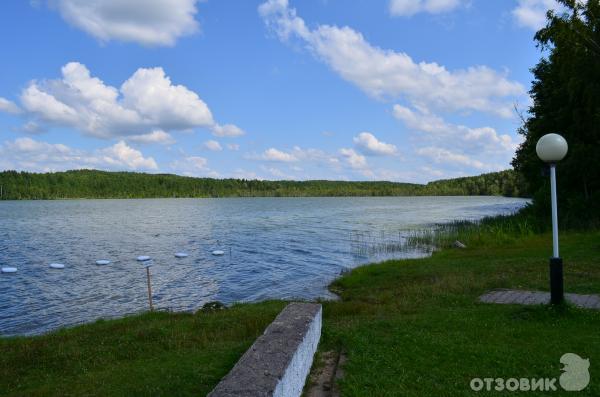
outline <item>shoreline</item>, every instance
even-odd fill
[[[380,393],[395,395],[402,391],[409,396],[432,395],[443,388],[450,395],[468,392],[468,379],[503,373],[517,373],[529,376],[556,376],[555,365],[563,352],[573,351],[593,361],[600,361],[600,345],[595,342],[594,330],[600,328],[600,313],[572,308],[525,307],[479,303],[476,298],[489,289],[517,287],[538,290],[546,289],[547,253],[552,241],[549,234],[515,235],[505,238],[488,228],[480,235],[470,234],[466,249],[443,249],[424,259],[393,260],[359,267],[333,281],[330,289],[341,296],[341,300],[324,302],[324,330],[319,352],[344,350],[348,358],[341,383],[342,392],[352,394],[373,394],[375,385]],[[103,320],[34,337],[0,338],[0,347],[7,353],[0,358],[0,371],[6,374],[0,381],[8,396],[36,394],[41,386],[47,395],[61,395],[67,390],[77,394],[119,395],[126,391],[139,393],[151,385],[156,394],[203,395],[209,392],[285,305],[285,301],[236,304],[226,310],[201,310],[195,313],[146,313],[114,320]],[[577,232],[569,231],[562,234],[563,251],[570,264],[565,268],[568,292],[591,293],[600,291],[600,270],[595,265],[595,245],[600,237],[600,231]],[[588,392],[594,394],[600,390],[600,384],[592,382]],[[549,340],[554,344],[552,349],[544,348]],[[393,375],[404,371],[400,381]],[[448,363],[462,362],[461,368]],[[157,379],[154,375],[157,371],[163,375]]]

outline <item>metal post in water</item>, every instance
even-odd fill
[[[150,308],[150,311],[153,311],[152,292],[151,286],[150,269],[150,265],[147,265],[146,267],[147,279],[148,299]]]

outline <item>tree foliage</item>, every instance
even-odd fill
[[[497,195],[520,196],[524,194],[523,186],[515,172],[511,170],[477,176],[432,182],[426,185],[388,182],[357,182],[313,180],[309,181],[271,181],[257,180],[197,178],[163,174],[150,174],[126,172],[110,172],[91,170],[72,171],[40,174],[27,172],[5,171],[0,173],[1,199],[56,199],[79,198],[135,198],[200,197],[296,197],[319,196],[405,196],[428,195]]]
[[[536,33],[535,39],[545,55],[533,69],[534,79],[530,93],[533,99],[529,117],[519,131],[526,138],[513,159],[513,167],[524,176],[534,197],[535,207],[547,217],[549,209],[549,178],[541,172],[543,165],[536,155],[535,146],[541,136],[554,132],[563,135],[569,144],[569,152],[566,158],[557,165],[559,205],[562,221],[572,225],[582,225],[582,219],[596,224],[600,218],[600,87],[600,0],[558,0],[567,12],[558,14],[549,11],[547,26]]]

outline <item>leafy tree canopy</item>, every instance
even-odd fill
[[[108,172],[92,170],[81,170],[44,174],[10,171],[0,172],[0,199],[54,199],[77,198],[147,198],[170,197],[290,197],[323,196],[403,196],[426,195],[495,195],[520,196],[524,194],[523,183],[515,172],[511,170],[469,177],[432,182],[426,185],[388,182],[357,182],[335,181],[267,181],[259,180],[198,178],[161,174],[150,174],[126,172]]]
[[[558,0],[566,11],[560,14],[548,12],[546,27],[536,33],[535,39],[544,56],[533,69],[534,79],[530,93],[534,102],[529,110],[530,116],[519,131],[525,138],[513,161],[514,168],[523,175],[534,197],[535,206],[542,216],[547,216],[549,209],[549,178],[542,173],[543,164],[536,155],[535,146],[540,137],[549,133],[559,133],[568,141],[569,153],[557,166],[559,214],[564,223],[574,225],[585,223],[597,224],[600,217],[600,17],[600,0]]]

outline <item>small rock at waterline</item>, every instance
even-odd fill
[[[463,249],[468,247],[467,246],[461,242],[457,240],[453,243],[453,245],[455,248],[459,248]]]

